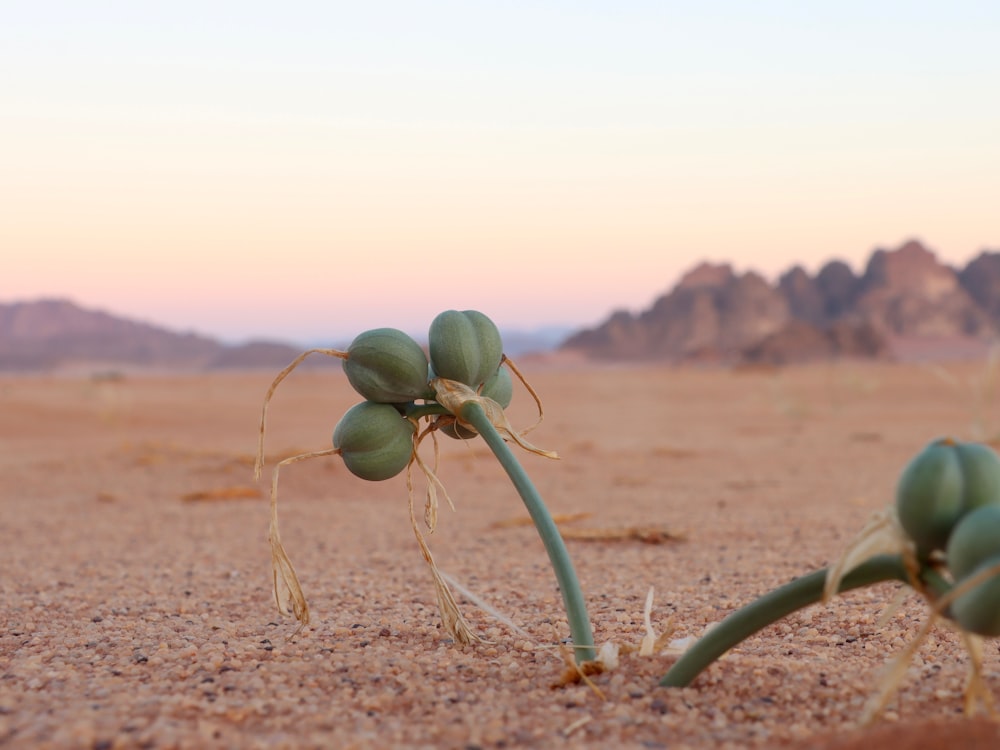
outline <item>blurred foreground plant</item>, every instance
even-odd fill
[[[930,615],[912,642],[896,657],[864,712],[861,722],[866,725],[882,711],[904,675],[913,655],[940,616],[956,626],[970,657],[970,672],[966,690],[966,713],[971,713],[980,700],[992,711],[992,695],[982,681],[982,638],[1000,636],[1000,459],[987,445],[943,439],[930,443],[904,467],[897,486],[895,503],[873,516],[832,567],[813,572],[776,589],[729,615],[689,648],[660,680],[661,686],[687,687],[700,673],[738,643],[797,610],[830,599],[839,592],[888,581],[900,581],[924,597],[929,606]]]

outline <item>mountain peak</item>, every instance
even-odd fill
[[[730,264],[701,262],[685,274],[672,290],[656,299],[649,309],[634,317],[617,315],[596,330],[580,332],[565,342],[563,347],[606,358],[658,358],[673,361],[795,361],[842,356],[883,356],[897,339],[976,340],[984,347],[987,340],[1000,334],[1000,254],[977,258],[976,274],[966,270],[958,273],[943,263],[918,240],[910,240],[893,250],[875,249],[862,276],[857,276],[844,261],[831,260],[813,277],[798,265],[791,268],[773,285],[753,271],[736,277]]]
[[[702,262],[686,273],[677,284],[678,288],[692,289],[703,287],[722,287],[734,278],[734,273],[730,264],[726,263],[715,264],[708,262]]]
[[[958,286],[958,280],[953,270],[939,262],[935,254],[917,241],[911,240],[894,251],[876,250],[870,258],[864,277],[867,286],[910,287],[917,287],[932,295],[940,294]]]
[[[201,369],[230,366],[285,366],[299,351],[287,345],[229,347],[211,338],[189,333],[177,333],[164,328],[115,316],[103,311],[83,308],[68,299],[48,299],[0,304],[0,371],[37,371],[57,369],[66,365],[80,365],[99,368],[174,369]]]

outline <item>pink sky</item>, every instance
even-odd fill
[[[222,11],[205,10],[201,32],[185,23],[195,6],[182,2],[128,15],[86,15],[70,3],[56,17],[24,6],[1,30],[0,206],[0,302],[56,296],[176,328],[236,339],[259,335],[300,341],[341,338],[381,324],[419,332],[443,308],[479,308],[508,328],[594,324],[619,307],[639,312],[703,258],[774,276],[796,262],[813,271],[833,257],[859,268],[873,250],[920,238],[945,261],[963,264],[984,249],[1000,250],[997,179],[1000,169],[1000,97],[1000,63],[987,42],[995,10],[963,5],[927,11],[889,2],[879,13],[858,2],[809,14],[795,3],[779,3],[763,16],[731,6],[724,22],[710,12],[640,2],[626,12],[526,10],[501,15],[478,2],[413,17],[405,4],[390,4],[394,13],[306,3],[312,22],[251,11],[234,27]]]

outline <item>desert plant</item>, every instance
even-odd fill
[[[341,358],[350,384],[365,399],[348,410],[333,431],[333,447],[284,459],[275,466],[272,474],[270,540],[276,604],[283,614],[293,614],[302,625],[309,622],[309,608],[279,534],[277,518],[277,488],[280,468],[291,463],[319,456],[340,455],[351,472],[363,479],[380,482],[406,471],[411,524],[423,556],[431,571],[443,624],[451,636],[461,644],[479,640],[464,619],[446,581],[438,570],[414,515],[412,474],[415,466],[426,477],[427,489],[423,522],[432,532],[437,525],[438,491],[451,503],[436,473],[438,431],[461,440],[481,436],[507,474],[524,503],[547,552],[564,601],[577,662],[595,659],[593,634],[582,591],[565,545],[546,505],[508,444],[513,443],[536,455],[558,459],[557,454],[535,447],[510,425],[504,410],[512,400],[512,371],[535,399],[541,421],[542,409],[538,397],[511,360],[503,354],[501,335],[493,322],[481,312],[448,310],[435,317],[429,332],[429,359],[417,342],[398,329],[384,328],[361,333],[346,351],[313,348],[300,355],[277,375],[266,393],[261,415],[255,475],[259,478],[263,465],[263,448],[268,404],[279,383],[308,355],[315,353]],[[435,467],[430,466],[420,455],[420,446],[427,437],[435,444]]]
[[[900,680],[910,659],[940,615],[957,627],[970,654],[971,670],[965,705],[970,711],[976,698],[989,699],[981,678],[981,638],[1000,635],[1000,460],[989,446],[945,440],[935,440],[916,455],[904,469],[898,482],[895,502],[874,516],[833,565],[801,577],[768,593],[726,617],[684,653],[660,680],[661,686],[685,687],[733,646],[797,610],[827,600],[845,590],[896,580],[920,593],[929,605],[930,616],[912,643],[900,654],[864,713],[863,724],[878,715]]]

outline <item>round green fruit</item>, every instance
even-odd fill
[[[413,448],[414,424],[402,416],[393,405],[365,401],[350,408],[335,427],[332,439],[334,448],[338,449],[347,468],[358,477],[371,481],[381,481],[397,475],[407,466],[411,458]]]
[[[448,310],[439,314],[431,323],[428,338],[431,364],[435,373],[440,377],[463,383],[477,389],[496,372],[501,363],[503,355],[502,339],[496,325],[483,313],[473,310],[462,311]]]
[[[1000,505],[1000,457],[990,446],[980,443],[970,443],[956,443],[954,447],[963,471],[964,495],[963,500],[965,512],[989,505]]]
[[[956,525],[949,538],[946,549],[946,560],[949,569],[955,581],[967,578],[976,569],[985,562],[994,558],[1000,557],[1000,505],[987,505],[971,511],[963,516]]]
[[[498,403],[502,408],[506,409],[511,403],[513,396],[513,384],[512,377],[509,370],[505,367],[501,366],[484,382],[481,395],[489,398]]]
[[[968,632],[987,637],[1000,636],[1000,575],[995,574],[986,580],[960,596],[950,605],[950,617]],[[996,565],[1000,565],[1000,555],[985,562],[972,573],[974,574]]]
[[[359,334],[350,345],[343,367],[349,381],[356,391],[367,400],[382,404],[405,403],[429,396],[428,359],[420,345],[411,337],[402,331],[392,328],[378,328]]]
[[[933,441],[909,462],[903,471],[897,486],[896,507],[901,525],[917,545],[919,553],[924,556],[935,550],[943,550],[955,525],[966,513],[981,507],[1000,504],[1000,459],[989,446],[973,443],[959,443],[949,439]]]
[[[962,468],[952,442],[948,440],[938,440],[925,447],[904,469],[897,485],[896,498],[896,507],[901,525],[917,546],[924,553],[943,548],[963,509],[963,483]]]

